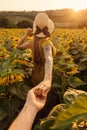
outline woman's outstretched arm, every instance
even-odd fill
[[[47,93],[47,92],[40,88],[39,87],[38,85],[32,89],[28,92],[27,98],[24,106],[17,118],[16,118],[8,130],[31,130],[32,126],[34,120],[36,115],[38,112],[39,111],[44,107],[46,101]]]
[[[45,73],[44,80],[49,80],[51,83],[52,79],[52,74],[53,64],[53,60],[52,51],[52,47],[49,45],[47,45],[44,49],[44,54],[46,62],[45,63]]]
[[[53,62],[52,49],[53,48],[49,45],[48,45],[44,47],[44,51],[45,61],[45,73],[43,81],[39,84],[40,88],[44,89],[45,90],[43,91],[48,90],[48,93],[51,88],[52,76]]]

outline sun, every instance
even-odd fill
[[[81,10],[81,8],[73,8],[74,12],[77,12]]]
[[[67,0],[68,4],[68,7],[71,7],[75,12],[85,9],[87,9],[87,0],[70,0],[72,1],[68,0]],[[69,1],[70,1],[70,2],[69,3]]]
[[[80,6],[74,6],[73,9],[76,13],[77,12],[84,9],[85,8],[83,8]]]

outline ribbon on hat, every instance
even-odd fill
[[[43,32],[45,36],[50,37],[50,34],[48,30],[48,27],[46,26],[43,28],[42,29],[40,28],[36,25],[36,30],[34,34],[35,35],[39,34],[39,33]]]

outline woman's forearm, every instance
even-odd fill
[[[53,62],[53,58],[49,56],[46,60],[45,65],[45,74],[44,78],[45,80],[49,80],[51,83],[52,79],[52,74]]]
[[[45,64],[45,73],[44,80],[49,80],[51,84],[52,78],[52,73],[53,63],[52,50],[51,46],[49,45],[44,48]]]
[[[29,106],[25,105],[18,116],[14,121],[8,130],[31,130],[33,122],[37,113],[37,112],[36,108],[32,107],[32,105]]]

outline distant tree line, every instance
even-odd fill
[[[21,21],[19,21],[16,25],[17,28],[25,28],[29,27],[32,28],[33,24],[31,21],[23,20]]]
[[[8,19],[4,17],[0,17],[0,27],[6,28],[10,26],[10,23]]]
[[[59,10],[49,10],[45,11],[48,15],[54,22],[56,26],[56,27],[61,28],[82,28],[86,27],[87,29],[87,10],[82,10],[77,13],[76,13],[71,9],[63,9]],[[8,12],[10,11],[2,11],[4,12],[0,12],[0,28],[24,28],[31,27],[31,29],[33,25],[33,21],[35,16],[38,12],[39,11],[24,11],[18,12],[14,11]]]
[[[33,25],[32,21],[27,20],[23,20],[16,23],[16,24],[10,21],[9,19],[2,16],[0,18],[0,28],[25,28],[30,27],[31,29]]]

